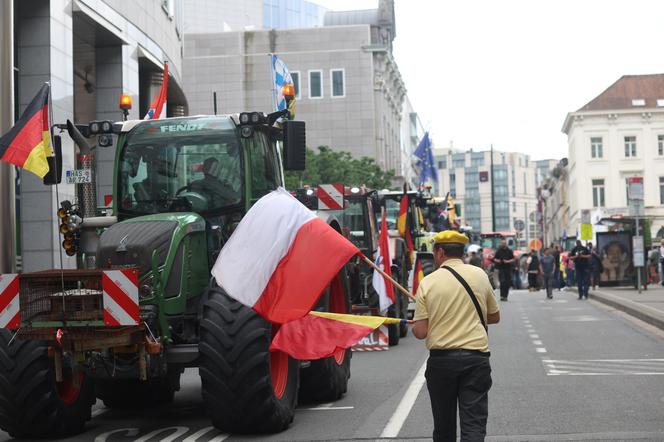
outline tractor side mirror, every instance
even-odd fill
[[[305,169],[306,157],[306,143],[305,122],[301,121],[285,121],[283,125],[284,162],[284,170],[301,171]]]
[[[54,156],[47,157],[47,160],[49,169],[48,173],[43,177],[43,185],[53,185],[61,183],[62,173],[62,150],[61,135],[53,135],[53,144]]]

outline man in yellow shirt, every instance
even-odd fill
[[[456,415],[458,405],[461,430],[461,441],[484,441],[488,412],[488,392],[492,384],[488,340],[487,324],[499,323],[500,318],[499,309],[487,274],[480,268],[462,263],[462,257],[469,238],[455,231],[445,231],[437,233],[433,240],[436,265],[441,267],[422,280],[417,291],[413,333],[419,339],[426,339],[426,345],[430,352],[425,375],[430,396],[434,421],[433,441],[456,441]]]

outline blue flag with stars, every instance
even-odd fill
[[[428,132],[426,132],[415,150],[414,155],[417,159],[416,164],[420,171],[419,181],[419,185],[422,186],[430,180],[436,182],[438,181],[437,171],[434,164],[434,159]]]
[[[292,78],[284,62],[280,58],[273,54],[271,56],[271,62],[273,81],[274,86],[273,93],[275,106],[277,111],[287,109],[287,104],[283,94],[283,88],[285,84],[293,84]]]

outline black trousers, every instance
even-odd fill
[[[492,384],[489,354],[467,350],[431,350],[425,374],[430,397],[434,422],[433,441],[456,441],[457,405],[459,410],[459,417],[461,429],[461,441],[484,441],[488,414],[488,392]]]
[[[512,281],[512,269],[499,269],[500,294],[501,298],[508,298],[509,291]]]

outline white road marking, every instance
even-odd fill
[[[298,410],[318,411],[333,410],[343,410],[354,409],[354,406],[326,406],[328,407],[316,406],[318,407],[306,408],[298,408]]]
[[[182,442],[197,442],[199,438],[208,433],[214,431],[218,431],[213,426],[208,426],[185,438]],[[231,436],[227,434],[219,434],[208,442],[220,442]]]
[[[547,353],[547,350],[543,347],[536,347],[536,349],[535,349],[537,353]]]
[[[539,335],[537,334],[531,334],[528,336],[532,339],[539,339]]]
[[[534,345],[539,346],[543,345],[541,340],[534,340],[532,341]]]
[[[121,428],[123,429],[118,429],[106,432],[99,435],[95,437],[94,442],[105,442],[111,435],[121,433],[126,433],[124,437],[136,437],[139,433],[139,428]]]
[[[554,321],[567,322],[588,322],[593,321],[612,320],[612,318],[599,318],[594,316],[586,315],[581,315],[577,316],[568,316],[554,317]]]
[[[152,438],[162,433],[171,431],[175,430],[172,434],[160,440],[160,442],[171,442],[183,435],[189,431],[189,427],[179,426],[175,426],[171,427],[167,427],[155,430],[145,435],[140,438],[135,440],[134,442],[147,442]]]
[[[91,412],[91,417],[93,418],[100,415],[105,413],[109,411],[109,409],[107,408],[100,408]]]
[[[543,363],[547,371],[547,375],[591,375],[595,376],[616,375],[664,375],[664,359],[622,359],[574,360],[559,360],[543,359]]]
[[[419,393],[426,381],[424,374],[428,363],[425,361],[420,368],[410,384],[408,388],[390,419],[380,435],[380,438],[396,438],[415,403],[419,394]]]

